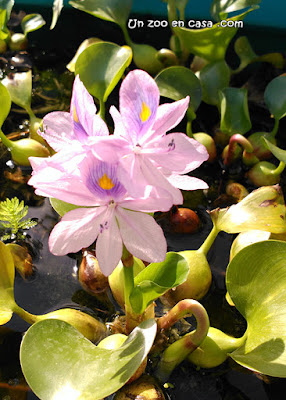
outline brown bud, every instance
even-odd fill
[[[173,207],[171,211],[170,222],[171,228],[173,232],[180,233],[192,233],[196,232],[199,228],[200,225],[200,221],[198,215],[192,210],[187,208],[183,208]]]
[[[92,294],[104,292],[108,287],[108,279],[101,271],[97,260],[94,253],[91,251],[85,250],[83,253],[83,258],[79,270],[79,281],[83,288],[88,292]]]

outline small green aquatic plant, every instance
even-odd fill
[[[7,198],[6,200],[0,202],[0,234],[1,240],[6,241],[12,239],[17,239],[15,240],[24,239],[25,235],[24,231],[29,229],[37,225],[37,222],[29,218],[25,218],[28,212],[28,206],[25,206],[23,200],[21,201],[16,197],[11,199]]]

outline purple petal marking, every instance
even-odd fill
[[[120,97],[120,112],[124,126],[130,137],[134,146],[137,144],[152,125],[155,119],[160,97],[159,90],[153,78],[143,70],[134,70],[129,73],[123,81],[121,86],[119,95]]]
[[[126,194],[126,189],[119,180],[117,174],[117,164],[112,164],[105,162],[100,161],[94,158],[89,157],[91,158],[84,160],[81,164],[82,175],[85,181],[85,184],[88,189],[95,197],[107,202],[113,201],[116,202],[122,199]]]

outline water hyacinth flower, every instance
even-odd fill
[[[79,77],[79,75],[77,75],[74,81],[70,108],[70,112],[55,111],[48,114],[43,118],[43,132],[39,131],[39,133],[56,152],[73,147],[74,152],[81,149],[81,146],[88,145],[95,142],[100,137],[109,135],[108,129],[104,121],[96,113],[97,110],[93,98],[86,89]]]
[[[54,163],[47,168],[41,164],[35,166],[35,171],[28,184],[35,186],[37,194],[48,196],[89,208],[78,208],[66,213],[52,231],[49,238],[50,251],[56,255],[62,255],[72,252],[76,252],[91,245],[96,239],[96,254],[101,270],[105,275],[109,275],[117,265],[121,258],[124,244],[129,252],[142,260],[152,262],[159,262],[165,260],[167,245],[162,229],[148,213],[156,211],[168,211],[172,205],[169,196],[157,198],[154,190],[150,185],[145,188],[144,198],[134,198],[128,195],[125,186],[125,182],[119,181],[117,173],[119,165],[100,161],[93,156],[89,155],[79,165],[76,173],[63,172],[63,164],[59,164],[57,169]]]
[[[167,191],[172,198],[173,204],[181,204],[183,200],[181,192],[178,188],[189,190],[204,189],[208,187],[206,183],[199,179],[185,175],[199,166],[208,159],[208,153],[204,146],[182,133],[165,133],[175,127],[183,119],[189,103],[189,97],[169,104],[159,105],[160,93],[155,81],[143,70],[134,70],[129,73],[123,81],[119,92],[120,100],[119,106],[120,112],[112,105],[110,111],[115,124],[114,137],[116,141],[104,140],[105,146],[94,149],[98,157],[104,159],[105,154],[112,154],[125,160],[120,166],[119,174],[127,184],[126,188],[133,195],[139,195],[147,184],[152,185],[161,193]],[[134,180],[138,183],[135,188],[133,184]]]

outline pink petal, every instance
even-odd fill
[[[130,152],[129,144],[125,139],[118,137],[114,137],[114,135],[105,136],[105,137],[99,136],[101,137],[95,137],[89,141],[90,148],[95,156],[100,160],[108,162],[113,163],[117,162],[124,157]]]
[[[208,188],[208,184],[202,180],[197,178],[186,175],[171,175],[167,177],[167,178],[170,183],[177,188],[178,188],[182,190],[191,190],[206,189]]]
[[[159,90],[153,78],[143,70],[135,70],[130,72],[123,81],[119,91],[120,101],[120,112],[125,129],[128,131],[129,135],[132,139],[133,144],[135,146],[152,125],[154,121],[159,103],[160,95]]]
[[[149,144],[148,147],[143,149],[147,151],[152,152],[149,156],[157,165],[175,173],[182,174],[189,172],[199,167],[203,162],[207,160],[209,156],[205,146],[204,146],[195,140],[182,133],[171,133]]]
[[[164,104],[159,106],[157,111],[156,118],[152,127],[150,131],[150,136],[146,135],[143,139],[142,144],[155,138],[162,136],[167,132],[179,124],[184,117],[188,107],[190,99],[188,95],[187,97],[178,101],[171,103]]]
[[[100,231],[100,225],[104,212],[106,212],[106,207],[100,207],[91,209],[81,208],[72,210],[65,214],[61,220],[53,229],[49,238],[49,247],[51,252],[56,255],[64,255],[72,252],[74,253],[92,244],[97,237]]]
[[[93,98],[89,93],[80,79],[78,74],[74,81],[71,103],[70,108],[70,113],[71,119],[74,123],[74,128],[76,133],[79,138],[85,135],[93,135],[94,121],[93,121],[96,114],[96,109]]]
[[[43,117],[43,132],[39,132],[39,133],[55,151],[59,151],[67,146],[72,144],[74,138],[73,127],[72,121],[69,113],[65,112],[52,112]]]
[[[118,264],[120,260],[122,255],[123,247],[121,236],[119,230],[115,217],[113,212],[113,215],[108,217],[108,224],[102,228],[102,232],[98,236],[96,244],[96,254],[101,272],[106,276],[110,275],[115,268]],[[105,223],[104,219],[102,223]]]
[[[139,258],[145,261],[152,262],[162,262],[166,257],[167,245],[163,232],[161,228],[150,215],[138,212],[131,211],[120,208],[122,207],[117,207],[116,212],[116,217],[118,221],[121,235],[124,244],[130,253]]]

